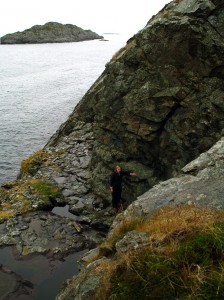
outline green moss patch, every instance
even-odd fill
[[[47,207],[48,206],[52,207],[52,202],[55,198],[59,196],[59,188],[43,180],[33,180],[32,183],[32,185],[36,192],[41,198],[43,202],[43,208]]]
[[[26,173],[30,175],[35,175],[39,168],[43,163],[45,161],[49,158],[50,155],[46,152],[42,150],[40,150],[36,152],[28,158],[22,161],[21,166],[21,171],[22,175],[26,174]]]
[[[60,197],[60,191],[58,187],[48,182],[43,178],[39,179],[26,179],[14,181],[4,185],[0,190],[0,222],[2,222],[16,215],[16,214],[20,214],[35,210],[49,209],[53,207],[53,202],[52,202],[55,198]]]

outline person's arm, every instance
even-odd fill
[[[122,174],[126,176],[136,176],[138,175],[134,172],[124,171],[122,171]]]

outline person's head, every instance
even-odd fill
[[[116,173],[120,173],[121,171],[121,167],[117,165],[115,168],[115,171]]]

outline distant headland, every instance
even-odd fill
[[[55,22],[49,22],[43,25],[36,25],[32,27],[21,32],[16,32],[11,34],[7,34],[0,38],[2,44],[29,44],[50,43],[76,42],[98,39],[102,39],[103,37],[94,32],[90,30],[85,30],[75,25],[69,24],[63,24]]]

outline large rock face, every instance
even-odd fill
[[[128,219],[139,218],[148,218],[156,210],[165,206],[172,205],[170,206],[187,205],[194,205],[200,207],[208,207],[212,209],[223,209],[224,205],[223,197],[224,191],[224,187],[222,183],[224,178],[224,138],[221,138],[211,149],[204,153],[184,167],[182,176],[170,179],[157,185],[142,195],[138,197],[138,199],[131,204],[124,213],[124,217]]]
[[[44,25],[36,25],[22,32],[18,32],[11,34],[4,35],[1,39],[1,44],[22,44],[51,43],[74,42],[89,40],[98,39],[104,38],[95,33],[90,30],[84,30],[77,26],[70,24],[65,25],[55,22],[49,22]]]
[[[119,253],[125,253],[125,258],[137,255],[133,250],[141,248],[147,253],[153,252],[162,255],[163,251],[161,250],[166,239],[172,241],[173,245],[175,244],[171,234],[168,234],[172,218],[172,211],[175,207],[179,207],[179,214],[182,207],[186,215],[182,216],[176,215],[173,230],[173,237],[182,236],[185,232],[191,228],[189,222],[194,222],[195,231],[199,230],[198,224],[204,219],[206,226],[206,232],[209,232],[209,220],[214,212],[224,208],[223,196],[224,192],[223,182],[224,176],[224,138],[222,138],[208,151],[202,154],[196,159],[183,168],[183,175],[163,182],[157,185],[142,195],[127,208],[124,213],[117,216],[114,222],[105,244],[109,244],[111,240],[116,239],[113,251],[113,256],[110,251],[103,258],[102,245],[86,254],[82,260],[86,265],[81,271],[78,276],[71,279],[57,297],[58,300],[80,300],[88,298],[95,299],[105,299],[107,298],[97,296],[98,291],[103,285],[104,279],[109,269],[106,266],[111,262],[114,266],[116,263],[116,258],[119,262]],[[162,221],[158,222],[151,227],[158,228],[158,232],[162,231],[164,225],[167,235],[163,235],[162,239],[155,241],[155,236],[150,239],[150,235],[144,226],[136,231],[129,225],[137,219],[141,220],[141,224],[146,220],[150,220],[154,212],[162,207],[164,211]],[[204,208],[209,208],[208,213],[208,220],[203,214]],[[153,276],[158,272],[158,261],[156,261],[157,266]],[[128,268],[133,267],[128,259]],[[172,289],[177,290],[177,286],[172,285]],[[124,224],[123,231],[118,228]],[[137,260],[139,264],[141,260],[140,255]],[[162,299],[160,296],[150,299]],[[191,208],[194,213],[189,215]],[[181,244],[181,238],[176,244]],[[157,252],[155,244],[160,249]],[[196,248],[201,250],[198,243]],[[172,210],[167,210],[168,205]],[[180,258],[186,263],[185,258]],[[127,232],[123,233],[125,227]],[[146,272],[150,272],[148,268]],[[177,218],[180,218],[178,223]],[[189,295],[190,299],[193,296]],[[178,266],[178,273],[180,269]],[[185,230],[182,229],[186,226]],[[120,270],[122,269],[120,264]],[[196,297],[194,299],[200,299]]]
[[[92,176],[92,190],[101,197],[108,198],[108,176],[113,166],[118,163],[125,169],[136,170],[138,177],[125,186],[123,196],[130,201],[147,190],[159,181],[177,174],[183,166],[213,145],[221,137],[224,124],[223,120],[224,102],[223,80],[224,68],[224,3],[219,1],[182,0],[172,2],[150,20],[146,27],[130,39],[125,47],[118,51],[107,65],[105,70],[75,109],[69,119],[49,142],[48,146],[56,146],[66,136],[74,135],[77,120],[91,124],[95,141],[91,160]]]

